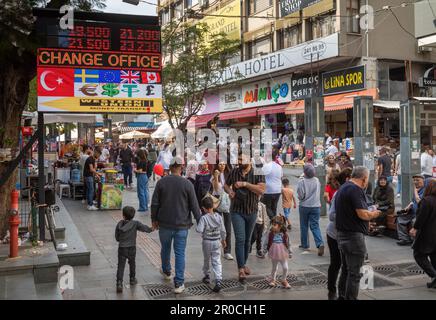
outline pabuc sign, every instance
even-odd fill
[[[273,105],[292,101],[290,78],[286,77],[282,78],[273,79],[251,84],[243,87],[242,93],[243,95],[243,107],[246,108]]]
[[[326,95],[342,93],[354,91],[364,90],[366,88],[365,71],[364,65],[345,69],[322,73],[322,94]]]

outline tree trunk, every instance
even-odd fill
[[[29,90],[29,83],[35,75],[35,64],[36,60],[34,56],[25,54],[21,55],[17,53],[14,58],[0,62],[0,147],[6,147],[18,150],[19,129],[21,125],[21,116],[27,102]],[[17,171],[15,171],[4,185],[0,187],[0,238],[3,238],[8,228],[8,221],[10,205],[10,195],[17,181]],[[4,173],[7,163],[0,163],[0,176]]]

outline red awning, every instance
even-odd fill
[[[359,96],[372,96],[374,100],[378,98],[377,93],[377,88],[360,91],[352,92],[329,96],[324,96],[324,108],[325,112],[335,111],[349,109],[353,108],[354,97]],[[299,100],[297,101],[293,101],[289,103],[285,110],[286,114],[304,114],[304,100]]]
[[[227,120],[241,118],[256,117],[257,115],[257,108],[252,108],[248,109],[244,109],[233,111],[222,113],[220,113],[219,118],[221,120]]]
[[[216,113],[213,113],[209,114],[201,115],[197,116],[193,116],[188,123],[187,127],[190,128],[194,128],[192,127],[199,128],[203,128],[207,127],[208,122],[209,122],[218,114]]]
[[[287,106],[287,104],[282,104],[280,105],[270,106],[262,107],[258,109],[258,115],[265,115],[272,114],[285,113],[285,110]]]

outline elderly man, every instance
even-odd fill
[[[366,252],[366,248],[364,235],[368,233],[369,221],[379,216],[381,211],[369,211],[365,195],[365,189],[368,185],[369,179],[369,170],[365,167],[359,166],[354,168],[350,181],[346,182],[337,192],[335,196],[336,224],[338,245],[341,253],[342,269],[338,287],[339,295],[339,300],[357,300],[361,276],[360,270],[364,262]]]

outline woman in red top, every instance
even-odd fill
[[[330,204],[333,197],[337,190],[339,189],[340,185],[337,179],[337,178],[339,174],[339,170],[332,170],[330,174],[327,177],[327,181],[324,194],[324,198],[328,204]]]

